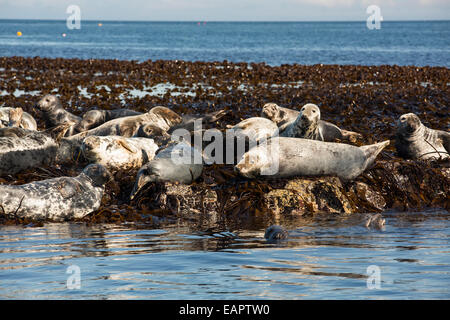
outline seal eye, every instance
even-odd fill
[[[316,114],[316,110],[312,110],[314,114],[315,112]]]

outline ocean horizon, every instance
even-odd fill
[[[176,60],[199,61],[263,62],[270,65],[295,64],[391,65],[440,66],[450,67],[450,20],[411,21],[382,21],[380,29],[369,30],[365,21],[282,21],[127,21],[105,20],[82,20],[80,29],[69,29],[65,20],[36,20],[0,19],[0,56],[12,56],[62,58],[138,60]]]

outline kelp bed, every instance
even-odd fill
[[[322,119],[333,122],[343,128],[361,133],[364,138],[356,144],[367,144],[393,138],[398,117],[404,113],[413,112],[418,114],[424,124],[432,128],[449,130],[449,95],[450,73],[446,67],[383,66],[295,65],[271,66],[261,63],[162,61],[144,61],[93,60],[4,57],[0,59],[0,106],[21,107],[35,117],[40,128],[46,128],[42,116],[34,107],[40,96],[49,93],[58,94],[67,110],[79,116],[94,106],[103,109],[128,108],[144,112],[157,105],[167,106],[180,114],[201,114],[222,109],[230,111],[215,124],[219,130],[252,116],[259,116],[262,106],[268,102],[296,109],[309,102],[317,104],[321,108]],[[335,177],[282,179],[278,180],[248,180],[237,176],[231,165],[214,165],[205,167],[202,177],[191,186],[167,183],[149,186],[136,201],[130,202],[128,198],[136,172],[119,172],[108,185],[100,209],[80,220],[86,223],[127,223],[145,227],[180,221],[195,224],[243,224],[260,217],[275,223],[284,217],[326,212],[334,213],[377,212],[392,208],[396,210],[419,210],[426,207],[438,207],[449,210],[450,164],[446,162],[407,161],[396,157],[393,142],[380,154],[374,167],[368,170],[354,181],[344,183]],[[72,166],[55,166],[26,171],[19,174],[0,177],[0,183],[20,184],[64,175],[75,176],[87,164],[81,159]],[[30,224],[29,220],[0,217],[0,224]]]

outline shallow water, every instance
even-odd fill
[[[450,212],[434,210],[420,213],[385,213],[386,225],[385,230],[369,230],[361,225],[355,215],[350,218],[327,216],[289,221],[284,224],[291,234],[289,240],[270,244],[263,239],[263,229],[247,230],[202,231],[176,226],[153,230],[138,230],[124,226],[106,225],[88,226],[73,223],[47,224],[41,227],[0,226],[0,299],[251,299],[450,299]],[[380,288],[368,289],[368,266],[376,266],[380,272]],[[72,264],[79,268],[80,288],[68,289],[75,274],[65,273]],[[377,283],[369,280],[369,286]]]

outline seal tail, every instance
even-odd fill
[[[366,157],[365,165],[365,169],[371,166],[374,162],[379,153],[388,145],[390,144],[390,140],[387,140],[382,142],[370,145],[363,146],[359,147],[364,153]]]

